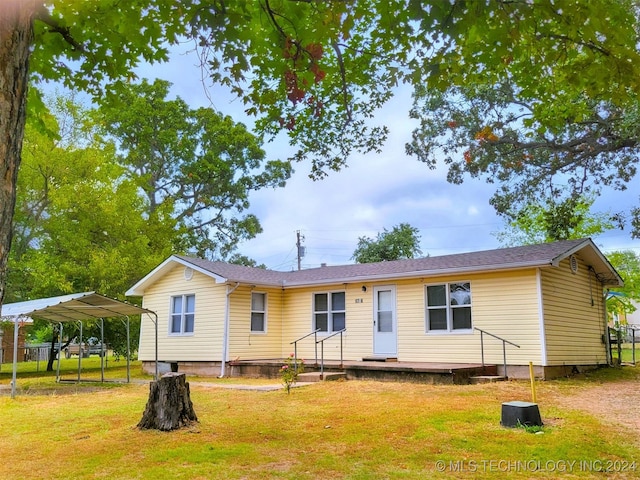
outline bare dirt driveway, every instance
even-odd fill
[[[625,379],[602,381],[587,381],[582,382],[578,379],[572,380],[570,385],[561,385],[550,387],[544,387],[545,393],[560,407],[581,410],[613,424],[618,425],[636,439],[636,443],[640,446],[640,378],[635,375],[625,375]],[[626,369],[640,370],[640,367],[622,367]]]

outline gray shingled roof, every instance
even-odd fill
[[[596,273],[611,280],[609,284],[617,284],[621,279],[590,239],[579,239],[544,244],[506,248],[475,252],[385,262],[322,267],[297,271],[282,272],[242,266],[184,256],[175,256],[183,261],[230,281],[260,285],[274,285],[287,287],[384,279],[442,275],[446,274],[502,270],[553,265],[577,251],[583,251],[587,258],[587,263],[597,263]]]

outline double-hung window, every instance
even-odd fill
[[[171,299],[171,309],[170,334],[177,335],[188,335],[193,334],[194,330],[195,314],[195,295],[191,294],[192,295],[183,295],[173,296]]]
[[[314,304],[313,329],[325,333],[331,333],[346,329],[346,311],[345,292],[332,292],[330,293],[318,293],[314,294]]]
[[[445,332],[468,331],[472,330],[471,303],[471,291],[470,282],[462,282],[460,283],[449,283],[434,285],[430,285],[426,287],[426,328],[427,332]]]
[[[251,301],[251,333],[266,333],[266,294],[262,293],[252,292]]]

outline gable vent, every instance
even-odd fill
[[[573,255],[572,254],[569,258],[570,265],[570,269],[573,274],[576,274],[578,270],[578,262],[577,258]]]
[[[184,270],[184,276],[185,280],[190,281],[193,277],[193,269],[190,267],[185,267]]]

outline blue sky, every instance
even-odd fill
[[[305,240],[306,254],[302,261],[303,268],[315,267],[323,263],[331,265],[352,263],[351,257],[360,236],[374,237],[385,228],[389,230],[400,223],[408,223],[420,231],[422,252],[433,256],[496,248],[500,246],[493,233],[503,229],[503,223],[488,202],[495,188],[481,180],[468,180],[460,186],[447,183],[445,168],[432,170],[404,152],[415,124],[408,117],[411,100],[411,90],[400,91],[375,119],[391,128],[388,140],[381,154],[355,155],[349,160],[347,168],[320,181],[309,180],[310,165],[295,164],[295,173],[284,189],[258,191],[252,195],[250,211],[259,217],[264,232],[254,239],[238,246],[240,252],[273,269],[288,270],[297,268],[296,247],[296,232],[300,231]],[[242,104],[220,87],[206,87],[195,53],[189,53],[190,43],[176,49],[169,63],[139,69],[140,78],[162,78],[173,83],[172,94],[180,97],[193,107],[211,106],[249,126],[253,123],[244,113]],[[593,240],[604,252],[630,248],[640,253],[640,241],[632,241],[627,231],[611,231]],[[640,193],[635,180],[636,188],[623,193],[609,191],[595,203],[595,208],[604,211],[637,203]],[[284,137],[263,146],[269,158],[286,158],[293,151]]]

